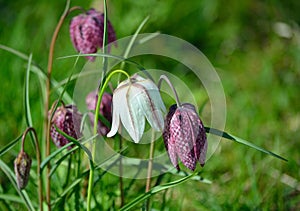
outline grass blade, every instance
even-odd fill
[[[14,188],[15,188],[28,210],[35,210],[28,195],[27,194],[26,190],[20,190],[17,185],[15,176],[11,169],[0,159],[0,167],[5,174],[6,174]]]
[[[138,204],[144,201],[153,195],[159,192],[176,186],[181,184],[185,182],[196,175],[196,172],[185,177],[175,181],[161,185],[153,187],[150,191],[143,194],[139,196],[129,203],[125,205],[125,206],[120,209],[122,211],[126,211],[131,209]]]
[[[4,50],[15,55],[24,60],[28,61],[30,56],[27,55],[19,51],[4,45],[0,44],[0,49]],[[38,64],[32,60],[31,62],[30,62],[32,66],[31,67],[31,71],[32,71],[37,74],[39,78],[44,80],[44,82],[47,78],[46,74]],[[65,94],[64,97],[64,101],[71,103],[72,102],[72,98],[69,95]],[[56,80],[52,79],[51,78],[51,83],[55,88],[58,84],[58,82]],[[59,92],[57,93],[61,94],[62,92],[61,88],[56,90]],[[77,57],[79,56],[77,55],[76,55]]]
[[[3,200],[12,202],[23,203],[24,205],[24,201],[19,197],[14,195],[4,194],[0,194],[0,199]]]
[[[74,191],[74,187],[80,183],[82,179],[83,178],[78,178],[80,179],[77,179],[67,188],[65,190],[60,196],[56,197],[56,199],[50,204],[53,206],[55,206],[58,202],[59,204],[60,200],[64,199],[64,197],[66,197],[66,196],[70,191]]]
[[[142,22],[139,26],[138,28],[132,37],[128,45],[125,50],[123,57],[123,58],[127,58],[129,54],[136,39],[138,34],[139,34],[141,30],[146,23],[149,19],[149,16],[147,16]],[[120,69],[123,69],[125,64],[124,60],[121,65]]]
[[[23,134],[22,134],[15,139],[9,143],[0,150],[0,157],[2,156],[8,151],[15,146],[18,142],[19,141],[20,141]]]
[[[77,147],[75,148],[73,148],[70,150],[64,155],[56,161],[54,165],[53,165],[49,174],[50,178],[53,174],[53,172],[54,174],[56,170],[63,161],[70,155],[79,148]]]
[[[24,101],[25,114],[26,122],[28,127],[32,127],[33,126],[31,112],[30,108],[29,91],[29,87],[30,73],[32,58],[32,54],[30,54],[28,59],[28,63],[26,73],[25,83],[24,96],[25,100]]]
[[[45,158],[41,164],[41,171],[45,168],[50,161],[57,155],[59,154],[64,150],[70,146],[74,145],[72,144],[74,143],[69,143],[67,144],[62,147],[58,149],[52,153],[46,158]],[[82,142],[82,145],[92,140],[96,137],[98,136],[96,135],[97,136],[93,136]],[[71,154],[73,151],[77,150],[78,146],[76,146],[70,150],[65,154],[67,155]],[[74,140],[76,140],[75,138]],[[78,142],[77,140],[76,142]]]
[[[174,168],[167,173],[170,173],[174,175],[180,176],[182,177],[191,175],[191,173],[189,173],[183,170],[181,170],[178,172],[176,168]],[[207,184],[212,184],[212,181],[209,180],[204,178],[199,174],[197,175],[193,175],[195,176],[191,177],[191,180],[193,180],[201,182]]]
[[[235,136],[223,131],[217,129],[206,127],[205,128],[206,132],[211,134],[219,136],[233,141],[247,146],[255,149],[264,153],[272,156],[285,161],[289,161],[288,160],[270,151],[256,145],[250,142]]]
[[[55,126],[56,129],[58,133],[59,133],[69,140],[71,142],[83,150],[84,150],[84,151],[88,157],[90,161],[94,160],[92,159],[92,155],[89,149],[82,144],[76,139],[70,136],[64,132],[60,130],[60,129]]]
[[[40,169],[41,167],[41,171],[43,171],[43,170],[47,165],[53,158],[64,150],[68,147],[69,147],[73,144],[71,143],[69,143],[65,145],[52,153],[47,157],[45,158],[41,164]]]

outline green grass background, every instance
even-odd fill
[[[299,98],[300,84],[300,17],[299,13],[300,3],[296,1],[254,1],[250,0],[240,1],[208,0],[180,1],[170,0],[162,1],[154,0],[140,1],[126,0],[122,1],[112,0],[108,2],[109,18],[114,26],[118,38],[132,35],[143,19],[150,14],[149,21],[141,32],[159,32],[179,37],[193,44],[201,50],[215,67],[223,83],[227,102],[227,116],[226,131],[248,140],[256,144],[281,155],[290,161],[284,162],[251,149],[225,140],[221,142],[217,151],[207,163],[202,175],[213,182],[209,185],[190,181],[168,192],[166,208],[182,210],[300,210],[300,141],[300,102]],[[48,51],[52,33],[66,3],[60,0],[51,1],[41,0],[8,1],[0,0],[0,43],[8,46],[27,54],[32,53],[33,59],[45,70],[47,66]],[[26,61],[0,49],[0,148],[18,136],[25,128],[25,119],[23,101],[23,92]],[[37,78],[33,74],[30,89],[30,97],[33,113],[33,120],[38,130],[42,129],[42,110],[40,100],[42,96]],[[68,24],[64,24],[56,44],[55,57],[74,54],[75,51],[69,39]],[[54,60],[53,77],[60,81],[68,76],[73,64],[65,60]],[[100,7],[101,1],[89,2],[91,1],[71,1],[72,6],[79,5],[87,9],[92,5]],[[15,148],[1,159],[11,163],[19,148]],[[5,175],[0,174],[1,191],[9,189]],[[153,206],[160,207],[162,193],[154,197]],[[277,26],[285,26],[280,31]],[[80,64],[85,63],[83,58]]]

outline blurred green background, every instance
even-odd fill
[[[221,142],[217,151],[203,169],[203,176],[213,181],[211,185],[189,182],[170,191],[169,207],[185,210],[300,210],[300,141],[300,102],[299,98],[300,84],[300,1],[281,1],[277,0],[263,1],[247,0],[243,1],[205,0],[182,1],[168,0],[163,1],[155,0],[140,1],[128,0],[109,0],[109,18],[115,28],[117,38],[132,35],[145,17],[150,15],[150,19],[141,32],[159,32],[179,37],[191,43],[200,49],[215,67],[223,83],[227,102],[227,117],[226,130],[236,135],[283,156],[290,161],[284,162],[251,149],[225,140]],[[65,6],[65,2],[60,0],[51,1],[41,0],[6,1],[0,0],[0,44],[6,45],[27,54],[33,53],[33,60],[46,70],[49,46],[53,31]],[[23,91],[26,62],[0,48],[0,148],[18,136],[25,128],[25,119],[23,101]],[[41,122],[42,112],[40,101],[42,97],[37,78],[33,74],[31,82],[30,100],[32,105],[34,122]],[[64,24],[56,44],[55,57],[74,54],[75,51],[69,39],[68,24]],[[52,74],[58,81],[68,76],[73,64],[65,60],[55,60]],[[79,5],[87,9],[92,5],[100,8],[101,1],[89,2],[91,1],[71,1],[72,6]],[[12,160],[15,154],[11,152],[4,158],[8,161]],[[159,193],[154,199],[154,204],[159,204],[161,195]],[[43,124],[37,124],[39,131]],[[67,21],[77,12],[73,12]],[[0,178],[2,183],[6,178]],[[81,65],[85,62],[82,58]]]

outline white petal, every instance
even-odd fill
[[[115,92],[114,95],[112,105],[112,110],[113,114],[112,121],[112,125],[111,129],[108,134],[107,132],[107,137],[111,137],[115,135],[117,132],[119,127],[120,121],[119,117],[120,113],[120,106],[118,106],[118,99],[119,98],[115,97]]]
[[[140,139],[142,134],[139,133],[136,125],[138,125],[134,119],[133,120],[133,116],[136,114],[132,112],[134,111],[130,107],[130,103],[129,99],[132,86],[130,85],[128,86],[124,86],[116,90],[115,96],[113,97],[117,98],[118,102],[119,110],[120,119],[124,127],[127,131],[128,133],[134,141],[136,144]]]
[[[157,110],[155,105],[148,92],[149,91],[144,90],[142,95],[140,96],[138,104],[139,104],[139,106],[142,110],[143,114],[147,119],[147,120],[151,126],[152,127],[157,131],[161,131],[163,128],[163,120],[162,113],[158,110]]]
[[[134,135],[132,135],[136,138],[133,138],[136,143],[139,142],[143,134],[145,126],[145,118],[143,113],[143,109],[140,105],[139,100],[140,99],[142,94],[140,89],[136,88],[138,87],[131,86],[128,94],[128,98],[129,112],[131,120],[133,125],[133,129]]]

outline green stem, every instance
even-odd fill
[[[119,172],[119,180],[120,196],[121,200],[120,207],[123,207],[125,202],[124,192],[123,177],[122,178],[123,173],[123,169],[122,156],[122,152],[121,154],[123,146],[122,142],[123,140],[122,141],[122,136],[118,136],[120,137],[119,144],[120,155]]]
[[[40,211],[43,211],[43,195],[42,184],[42,180],[40,168],[41,162],[41,156],[39,144],[36,132],[34,128],[32,127],[28,127],[23,134],[22,138],[22,142],[21,151],[24,151],[24,146],[25,138],[28,132],[31,131],[33,134],[34,139],[35,143],[36,151],[37,165],[37,169],[38,185],[38,189],[39,203],[39,207]]]
[[[101,100],[104,93],[105,89],[109,82],[112,76],[117,73],[122,73],[127,76],[128,79],[130,79],[130,77],[127,72],[126,72],[123,70],[114,70],[109,74],[104,83],[98,94],[98,98],[96,107],[95,112],[94,123],[93,134],[96,135],[97,133],[98,120],[99,116]],[[95,168],[94,166],[94,162],[92,162],[91,161],[89,176],[88,192],[87,201],[87,210],[89,211],[91,210],[90,203],[91,205],[92,191],[94,179],[94,172]],[[95,143],[96,139],[93,139],[92,144],[92,157],[93,161],[94,161],[95,153]]]
[[[75,210],[78,211],[80,210],[80,183],[78,183],[78,184],[75,188]],[[80,177],[81,157],[81,150],[82,149],[78,148],[78,153],[76,154],[77,168],[76,174],[76,178],[79,178]]]
[[[145,192],[148,193],[151,187],[151,180],[153,164],[154,148],[154,139],[155,137],[154,130],[152,130],[152,136],[150,146],[149,159],[147,175],[146,188]],[[149,198],[146,202],[146,210],[149,210],[149,207],[150,203]]]
[[[55,45],[58,35],[59,32],[64,21],[69,13],[77,9],[82,10],[82,8],[80,7],[75,7],[69,8],[70,6],[70,0],[67,0],[65,9],[58,23],[52,36],[51,42],[49,50],[48,63],[47,70],[46,91],[46,96],[44,108],[44,130],[46,135],[45,140],[46,138],[46,156],[47,158],[50,154],[50,123],[51,119],[49,118],[48,117],[48,113],[50,97],[51,81],[51,76],[53,64],[54,51]],[[47,171],[46,200],[48,206],[48,210],[51,210],[51,199],[50,195],[51,191],[51,181],[49,176],[51,169],[50,162],[48,166],[47,164]]]
[[[106,48],[105,48],[106,46],[108,33],[107,32],[107,19],[108,21],[107,14],[107,5],[106,0],[103,1],[104,13],[104,23],[103,34],[102,51],[103,54],[106,54]],[[105,57],[103,57],[103,69],[102,74],[100,87],[99,88],[103,87],[102,86],[102,84],[105,79],[107,68],[107,58]]]
[[[70,2],[70,0],[67,0],[66,6],[64,11],[57,25],[53,34],[50,46],[49,52],[48,63],[47,71],[46,90],[46,95],[45,104],[44,109],[45,107],[44,116],[44,131],[46,131],[46,156],[47,158],[50,154],[50,120],[48,117],[48,113],[50,97],[51,81],[51,75],[53,63],[54,49],[56,40],[60,29],[62,25],[64,20],[68,13]],[[47,164],[47,176],[46,197],[46,201],[48,206],[48,210],[51,210],[51,205],[50,203],[51,199],[50,195],[51,191],[51,181],[49,176],[51,169],[50,163],[48,166]]]

